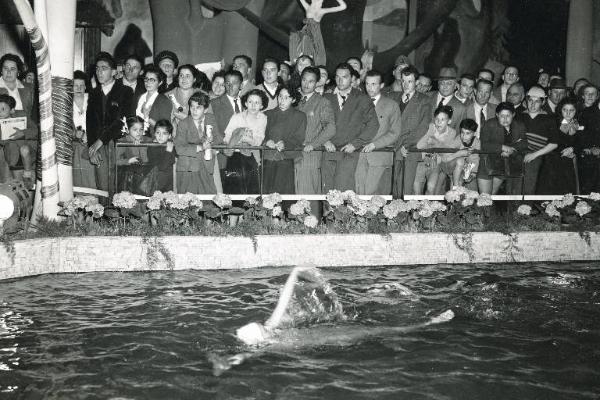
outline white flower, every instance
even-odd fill
[[[341,192],[337,190],[330,190],[326,196],[326,200],[329,204],[329,205],[333,207],[337,207],[343,205],[344,203],[344,199]]]
[[[220,193],[213,197],[213,201],[220,209],[231,207],[232,205],[232,201],[231,199],[228,195]]]
[[[272,213],[273,217],[277,217],[281,215],[282,215],[283,212],[280,206],[275,206],[274,208],[273,206]]]
[[[438,201],[432,201],[430,204],[431,207],[433,211],[438,212],[442,212],[447,210],[447,206],[444,204]]]
[[[72,199],[64,203],[62,213],[63,211],[64,215],[69,216],[73,215],[76,209],[74,205],[74,199]]]
[[[384,216],[388,219],[392,219],[396,217],[398,214],[400,210],[398,205],[392,201],[392,202],[388,204],[383,207],[383,212]]]
[[[311,206],[309,201],[305,199],[300,199],[297,203],[301,205],[304,208],[305,212],[310,213],[311,209]]]
[[[91,204],[85,207],[86,212],[91,212],[93,216],[93,218],[99,218],[103,216],[104,211],[104,207],[102,205],[95,203],[97,204]]]
[[[153,210],[158,210],[160,209],[162,204],[162,200],[161,197],[156,196],[152,196],[148,201],[146,205],[148,209]]]
[[[462,186],[455,186],[451,189],[462,195],[467,193],[468,191],[468,189],[466,187]]]
[[[530,206],[526,204],[523,204],[518,207],[517,212],[518,213],[525,216],[529,216],[530,215],[532,210],[531,206]]]
[[[446,193],[444,197],[445,199],[448,203],[453,203],[459,201],[460,201],[461,195],[458,191],[454,190],[451,190],[447,192]]]
[[[475,199],[466,197],[462,202],[461,201],[462,206],[466,207],[470,206],[474,204],[474,200]]]
[[[201,199],[199,199],[197,195],[193,195],[189,202],[190,207],[196,207],[200,209],[204,208],[203,207],[203,203]]]
[[[409,201],[405,203],[405,210],[401,210],[407,212],[409,211],[416,210],[420,209],[421,205],[421,202],[417,200],[409,200]]]
[[[309,216],[305,217],[303,222],[305,226],[309,227],[310,228],[315,228],[318,224],[318,219],[313,215],[307,215]]]
[[[600,201],[600,193],[595,192],[591,192],[589,196],[589,199],[595,201]]]
[[[166,205],[171,206],[179,200],[179,198],[177,194],[172,191],[169,191],[162,194],[162,197]]]
[[[282,199],[280,195],[277,193],[273,193],[262,197],[262,203],[263,207],[268,209],[272,209],[274,208],[276,204],[281,203]]]
[[[575,208],[575,212],[581,217],[582,217],[587,214],[592,210],[590,205],[587,202],[583,201],[579,201],[576,206]]]
[[[358,196],[356,194],[354,191],[350,190],[347,190],[342,193],[342,197],[343,197],[345,201],[351,201]]]
[[[572,205],[575,201],[575,197],[570,193],[566,194],[562,197],[562,202],[563,206],[568,206]]]
[[[421,217],[426,218],[432,216],[434,211],[429,205],[430,204],[423,204],[423,206],[418,212],[418,213]]]
[[[492,197],[488,194],[484,193],[480,195],[479,196],[477,200],[477,205],[480,207],[485,207],[490,206],[493,204]]]
[[[76,196],[79,197],[86,205],[92,205],[99,204],[98,201],[97,197],[90,195],[83,195],[81,196]]]
[[[245,200],[250,206],[251,204],[251,206],[256,204],[257,203],[257,199],[254,197],[250,196],[245,199]]]
[[[551,217],[559,217],[561,216],[560,212],[556,209],[555,205],[553,205],[552,203],[548,205],[545,210],[546,214]]]
[[[382,197],[378,195],[374,195],[376,196],[372,196],[370,201],[379,208],[380,208],[386,205],[387,201]]]
[[[298,202],[291,205],[289,211],[290,214],[296,216],[304,214],[305,207],[304,209],[303,205]]]
[[[137,205],[137,201],[131,193],[127,191],[123,191],[114,195],[112,202],[115,207],[127,209],[131,209]]]
[[[466,190],[465,194],[465,198],[471,199],[475,200],[479,198],[479,193],[476,191],[470,190]]]
[[[84,209],[87,204],[85,200],[80,196],[76,196],[73,200],[72,198],[73,206],[76,209]]]
[[[351,205],[349,205],[349,208],[358,216],[362,216],[366,215],[367,211],[369,211],[368,204],[368,203],[369,202],[358,199]]]

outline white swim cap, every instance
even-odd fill
[[[266,340],[267,333],[263,325],[259,323],[254,322],[246,325],[236,330],[236,334],[237,338],[243,342],[248,345],[258,345],[262,343]]]

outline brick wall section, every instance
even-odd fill
[[[507,235],[490,231],[465,235],[455,235],[440,233],[407,233],[386,235],[305,235],[241,237],[163,237],[151,238],[129,237],[94,237],[33,239],[0,245],[0,280],[50,273],[72,273],[98,271],[141,271],[175,269],[236,269],[266,266],[288,266],[306,262],[321,266],[371,266],[462,263],[550,262],[585,260],[600,260],[600,233],[581,234],[569,232],[525,232]]]

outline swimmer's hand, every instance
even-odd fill
[[[234,366],[242,363],[248,358],[252,356],[252,353],[242,353],[227,357],[228,356],[220,356],[214,353],[210,353],[207,355],[208,361],[212,362],[213,368],[213,376],[219,376],[226,371],[230,369]]]

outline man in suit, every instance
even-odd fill
[[[399,106],[395,101],[382,95],[381,91],[384,86],[382,73],[376,70],[366,72],[365,84],[366,92],[375,105],[375,109],[379,122],[378,132],[371,142],[364,147],[359,157],[357,168],[355,173],[356,185],[356,193],[365,195],[380,194],[387,195],[391,194],[392,184],[393,152],[381,152],[373,151],[395,144],[399,138],[401,125],[401,115]]]
[[[409,195],[413,194],[413,185],[415,177],[417,164],[421,157],[421,153],[409,153],[408,149],[415,146],[419,140],[427,131],[429,124],[432,120],[432,113],[431,98],[424,94],[416,91],[416,84],[419,77],[419,72],[413,67],[407,67],[402,72],[402,77],[403,93],[400,104],[401,116],[401,127],[400,136],[395,148],[400,149],[396,154],[395,163],[394,184],[393,191],[394,197],[398,198],[403,195]],[[404,159],[404,169],[401,167]]]
[[[241,73],[242,77],[242,82],[241,82],[239,95],[242,96],[246,93],[255,88],[254,81],[252,77],[252,60],[249,56],[245,55],[238,55],[233,58],[232,69]]]
[[[225,76],[225,94],[211,101],[210,110],[214,115],[215,117],[219,132],[224,132],[230,120],[233,115],[242,112],[243,108],[240,96],[240,89],[243,78],[241,72],[234,70],[229,70]],[[227,157],[220,151],[217,156],[218,164],[222,175],[227,163]]]
[[[96,79],[99,85],[91,91],[89,95],[86,118],[87,134],[90,162],[96,166],[96,179],[99,189],[106,190],[110,192],[114,190],[114,176],[109,180],[109,170],[114,164],[114,150],[112,144],[122,136],[121,132],[123,125],[122,119],[132,114],[133,91],[114,79],[116,65],[112,56],[105,52],[100,52],[96,59]]]
[[[493,92],[493,89],[495,85],[495,75],[493,71],[489,69],[485,68],[478,70],[477,79],[478,82],[481,78],[482,79],[486,80],[492,83],[492,93],[489,102],[496,105],[500,103],[500,99],[496,98]]]
[[[501,102],[508,101],[507,97],[507,93],[510,86],[518,82],[520,78],[519,75],[519,70],[516,66],[510,65],[504,69],[502,77],[503,83],[499,86],[493,91],[493,96]]]
[[[316,86],[320,78],[320,68],[308,66],[302,71],[300,92],[302,97],[297,108],[306,114],[307,118],[306,134],[303,143],[303,156],[295,161],[295,185],[297,194],[318,194],[322,192],[321,175],[321,165],[322,153],[315,150],[320,148],[335,135],[336,129],[334,112],[330,102],[316,92]],[[314,212],[318,210],[317,203],[311,203]]]
[[[511,103],[514,107],[514,111],[517,115],[527,111],[526,107],[523,104],[525,97],[525,89],[522,83],[516,82],[509,87],[507,94],[507,102]]]
[[[438,79],[438,92],[434,92],[431,97],[431,119],[433,119],[433,113],[439,106],[444,105],[452,107],[453,111],[452,123],[449,125],[458,132],[460,123],[465,117],[465,106],[455,95],[455,91],[457,88],[457,74],[455,68],[445,67],[440,69],[440,75]]]
[[[480,79],[477,83],[475,91],[474,102],[468,105],[466,111],[466,117],[475,120],[478,125],[478,128],[476,132],[476,137],[479,137],[480,130],[487,120],[495,118],[496,105],[491,103],[490,100],[493,88],[492,82],[482,79]]]
[[[269,101],[267,107],[262,111],[267,111],[276,108],[278,105],[277,96],[276,94],[279,88],[278,75],[279,77],[279,62],[272,58],[267,58],[263,61],[262,72],[263,81],[262,84],[258,85],[257,88],[262,91],[266,94]]]
[[[340,63],[336,69],[336,87],[333,93],[328,93],[323,96],[332,104],[335,116],[336,130],[335,136],[326,142],[324,146],[326,151],[323,155],[322,168],[322,184],[325,192],[332,189],[345,190],[355,190],[355,180],[354,176],[358,159],[358,150],[371,141],[376,134],[379,127],[378,120],[374,105],[370,98],[356,89],[352,89],[351,85],[353,68],[348,63]]]
[[[559,103],[566,97],[567,93],[567,86],[563,78],[555,78],[550,81],[550,84],[548,90],[548,97],[542,108],[543,111],[550,115],[554,115],[558,113],[556,109]]]
[[[476,80],[475,76],[471,74],[464,74],[460,77],[458,89],[456,91],[455,95],[456,99],[460,101],[462,104],[466,105],[472,101]]]
[[[124,73],[122,78],[116,79],[126,86],[130,87],[133,91],[134,95],[132,105],[137,105],[138,101],[142,94],[146,91],[143,80],[140,75],[142,70],[143,60],[139,56],[132,54],[125,59],[124,68]]]

